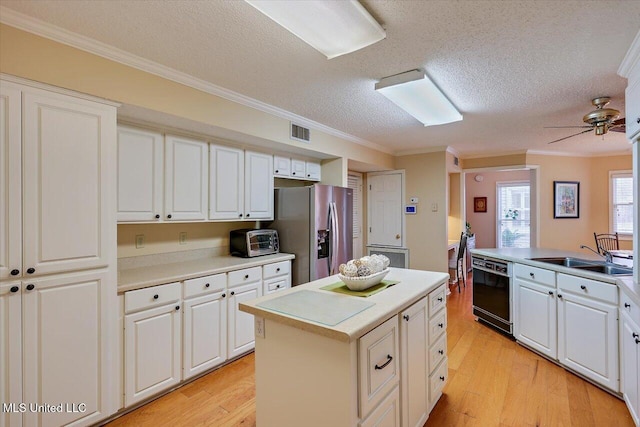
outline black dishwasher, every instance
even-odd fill
[[[495,327],[511,336],[513,335],[510,305],[511,299],[511,265],[506,262],[475,256],[472,257],[473,277],[473,313],[478,319]]]

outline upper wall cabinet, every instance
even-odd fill
[[[210,203],[209,218],[211,219],[236,220],[244,218],[244,154],[243,150],[210,144],[210,168],[209,197]]]
[[[278,156],[274,156],[273,159],[274,176],[284,178],[298,179],[312,181],[321,181],[321,167],[319,162],[307,161]]]
[[[208,143],[181,137],[167,135],[165,139],[165,207],[164,214],[166,220],[182,221],[187,220],[207,220],[208,202],[208,168],[209,164],[208,153]]]
[[[274,191],[272,161],[272,156],[256,152],[246,151],[245,154],[245,216],[246,219],[273,219],[273,205]]]
[[[122,126],[118,127],[118,221],[157,221],[161,219],[163,210],[163,156],[163,136],[159,133]]]

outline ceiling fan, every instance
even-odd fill
[[[591,102],[597,108],[584,116],[583,121],[588,124],[584,126],[554,126],[545,128],[576,128],[587,129],[577,133],[549,142],[551,144],[560,141],[595,130],[595,135],[605,135],[608,131],[621,132],[625,132],[625,118],[618,118],[621,113],[617,110],[609,108],[604,108],[610,103],[610,97],[595,97]]]

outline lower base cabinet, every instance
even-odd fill
[[[640,425],[640,306],[636,304],[623,294],[620,304],[620,339],[621,361],[621,389],[625,401],[636,426]]]
[[[382,402],[378,406],[360,425],[360,427],[400,427],[400,417],[401,413],[400,406],[400,397],[399,388],[397,385]]]
[[[429,407],[429,366],[428,317],[427,296],[400,314],[400,348],[402,372],[401,386],[403,399],[402,400],[402,426],[422,426],[428,417]]]

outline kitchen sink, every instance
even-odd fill
[[[633,275],[633,270],[631,268],[603,261],[592,260],[569,257],[551,257],[547,258],[530,258],[530,260],[547,263],[599,273],[610,275]]]

